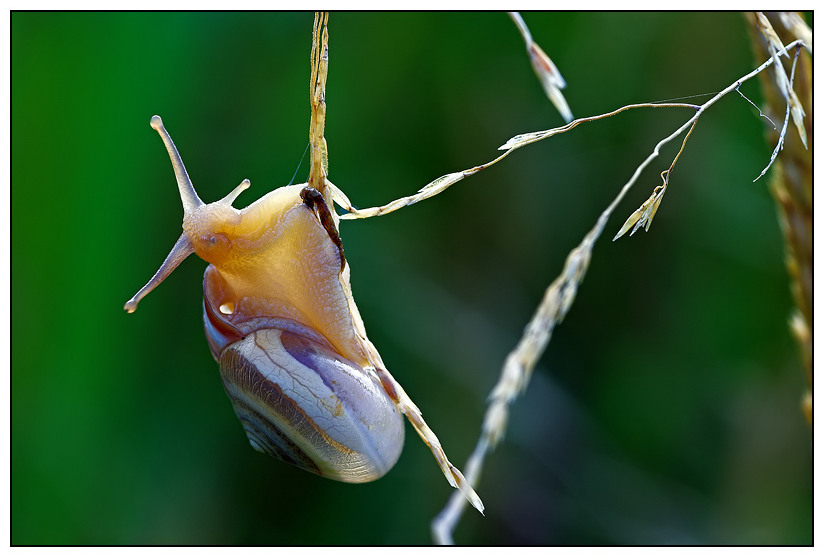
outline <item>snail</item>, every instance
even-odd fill
[[[231,204],[251,183],[245,179],[227,197],[206,205],[196,193],[181,158],[159,115],[151,118],[151,126],[161,135],[172,162],[184,210],[183,232],[158,272],[125,306],[127,313],[135,311],[140,300],[159,284],[192,252],[209,263],[202,282],[205,332],[213,357],[218,361],[224,386],[253,448],[317,474],[346,482],[367,482],[383,476],[398,460],[404,441],[403,419],[371,364],[363,326],[349,286],[349,270],[334,219],[321,193],[307,184],[285,186],[272,191],[240,211]]]

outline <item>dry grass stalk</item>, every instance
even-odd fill
[[[610,215],[646,167],[659,153],[661,147],[692,127],[708,108],[732,91],[737,91],[741,84],[759,74],[778,59],[772,57],[757,68],[727,87],[697,109],[696,114],[674,132],[659,142],[651,154],[641,163],[613,201],[600,216],[596,224],[567,258],[561,275],[553,281],[515,349],[507,357],[498,382],[493,389],[478,442],[465,467],[467,479],[473,486],[477,486],[484,459],[489,452],[504,435],[510,403],[525,389],[535,365],[545,349],[555,325],[563,319],[574,300],[578,288],[584,277],[591,257],[592,247],[600,235]],[[433,536],[438,544],[453,544],[452,534],[465,508],[465,501],[453,494],[445,507],[432,523]],[[526,134],[510,140],[504,147],[509,145],[511,149],[558,134],[560,129]],[[564,127],[565,132],[579,122],[592,119],[579,119]],[[785,45],[787,49],[801,45],[801,40]],[[597,118],[611,116],[630,107],[625,107]],[[678,157],[677,155],[666,174],[671,170]]]
[[[313,37],[311,53],[310,98],[311,113],[310,120],[310,173],[307,182],[321,193],[330,205],[332,200],[326,184],[326,177],[328,173],[328,153],[325,135],[325,117],[326,113],[325,90],[328,71],[328,12],[316,12],[313,27]]]
[[[382,206],[363,209],[359,209],[353,206],[346,196],[336,188],[335,201],[348,212],[339,217],[345,220],[367,218],[388,214],[404,207],[412,205],[441,193],[454,184],[499,162],[516,150],[529,144],[541,141],[555,135],[569,131],[581,124],[607,118],[628,110],[638,108],[690,108],[697,111],[700,107],[696,105],[681,103],[643,103],[639,104],[628,105],[607,113],[595,116],[576,119],[561,127],[518,135],[511,138],[497,149],[504,151],[501,155],[486,163],[461,171],[455,172],[439,177],[420,189],[415,194],[394,200]]]

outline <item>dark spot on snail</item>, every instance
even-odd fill
[[[338,249],[341,261],[341,271],[343,271],[345,264],[345,258],[343,245],[329,208],[322,194],[315,188],[308,186],[302,189],[300,195],[305,205],[310,209],[315,209],[321,224],[324,228],[332,241],[336,245]]]

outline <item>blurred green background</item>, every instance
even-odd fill
[[[345,485],[305,473],[251,450],[230,406],[202,333],[200,260],[188,260],[130,316],[121,307],[154,273],[180,233],[182,211],[168,157],[148,119],[160,113],[203,200],[214,201],[248,177],[253,185],[235,204],[241,207],[292,178],[307,143],[311,13],[18,13],[12,13],[12,544],[428,544],[430,522],[452,493],[428,451],[408,426],[404,455],[387,477],[368,485]],[[625,218],[648,197],[679,146],[669,145],[623,202],[594,251],[592,264],[568,318],[558,327],[527,391],[514,405],[507,437],[488,461],[478,491],[488,508],[484,518],[469,509],[455,534],[456,542],[476,544],[808,544],[812,542],[811,433],[798,407],[805,380],[786,322],[792,309],[777,218],[765,179],[752,183],[771,156],[756,109],[733,93],[707,113],[692,135],[650,232],[609,242]],[[461,468],[479,433],[486,399],[509,352],[565,258],[658,140],[689,118],[688,111],[646,110],[595,123],[529,147],[428,201],[382,218],[341,224],[353,289],[371,339],[440,438],[451,460]],[[330,18],[330,68],[327,94],[330,177],[361,208],[411,194],[433,178],[491,160],[510,136],[562,124],[534,77],[514,24],[502,13],[333,13]],[[569,83],[565,93],[575,116],[595,115],[629,104],[718,91],[754,67],[743,18],[737,13],[526,13],[524,19]],[[758,83],[752,80],[741,91],[759,103]]]

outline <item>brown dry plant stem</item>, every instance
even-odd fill
[[[353,206],[349,200],[335,187],[335,201],[348,212],[339,217],[344,220],[368,218],[388,214],[404,207],[412,205],[441,193],[454,184],[499,162],[516,150],[529,144],[541,141],[555,135],[569,131],[583,123],[591,122],[611,117],[628,110],[638,108],[688,108],[699,111],[702,107],[696,105],[681,103],[643,103],[628,105],[607,113],[589,117],[578,118],[561,127],[518,135],[511,138],[497,149],[504,151],[501,155],[490,161],[465,170],[444,175],[432,181],[420,189],[414,194],[394,200],[382,206],[359,209]],[[714,101],[709,101],[705,107]]]
[[[326,108],[325,96],[326,83],[328,71],[328,12],[316,12],[313,27],[313,36],[311,52],[310,101],[311,112],[310,123],[310,172],[308,180],[308,184],[318,190],[324,197],[328,205],[332,205],[332,200],[326,184],[328,172],[328,154],[326,140],[324,136]]]
[[[791,282],[791,289],[796,307],[790,319],[790,327],[798,343],[806,376],[807,388],[801,405],[808,422],[812,425],[812,176],[812,147],[813,143],[812,110],[812,66],[810,54],[802,49],[794,70],[793,91],[808,117],[804,119],[805,145],[801,135],[791,133],[786,136],[782,150],[777,155],[770,181],[770,189],[776,204],[786,245],[786,263]],[[759,14],[747,13],[746,17],[756,58],[772,55],[770,31],[784,44],[802,37],[811,52],[811,32],[798,14],[778,13]],[[777,73],[764,72],[759,77],[765,101],[764,112],[778,121],[788,106],[786,87]],[[780,131],[768,128],[766,134],[770,144],[778,144]]]

